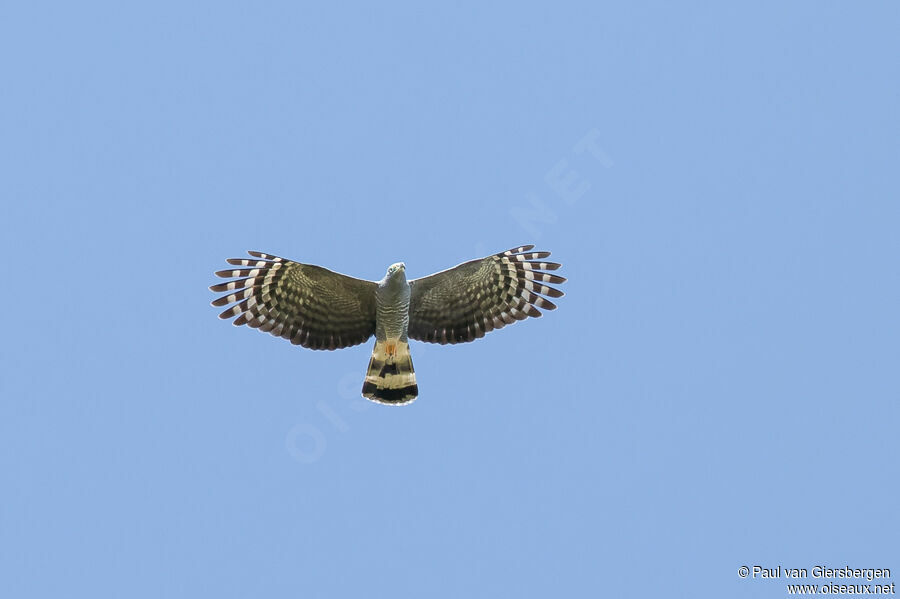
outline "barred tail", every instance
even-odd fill
[[[418,390],[408,342],[387,340],[389,341],[376,341],[370,361],[365,381],[362,388],[362,395],[375,402],[394,405],[402,405],[410,403],[417,397]]]

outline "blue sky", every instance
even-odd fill
[[[11,597],[553,597],[782,597],[785,583],[740,579],[740,565],[888,567],[900,571],[897,540],[900,254],[900,74],[897,3],[602,3],[423,6],[415,4],[35,3],[0,8],[0,186],[7,294],[0,372],[0,595]],[[401,259],[413,278],[527,242],[552,251],[568,280],[559,310],[458,347],[412,344],[421,397],[404,409],[370,405],[358,396],[372,344],[335,352],[313,352],[217,319],[207,287],[226,259],[252,248],[374,280]]]

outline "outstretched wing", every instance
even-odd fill
[[[318,266],[302,264],[271,255],[250,251],[254,259],[231,258],[227,263],[245,268],[215,272],[218,277],[237,279],[209,287],[213,292],[230,292],[212,302],[212,306],[223,306],[238,302],[218,315],[223,319],[234,317],[233,325],[245,325],[288,339],[291,343],[309,348],[330,350],[355,345],[366,341],[375,331],[376,310],[375,297],[376,283],[346,276]]]
[[[550,252],[528,252],[535,246],[525,245],[481,259],[468,262],[430,276],[410,281],[411,291],[408,336],[417,340],[442,344],[466,342],[483,337],[485,333],[531,316],[538,317],[542,314],[537,308],[552,310],[557,307],[542,296],[561,297],[564,293],[544,283],[563,283],[565,278],[541,271],[556,270],[561,266],[557,263],[538,261],[550,256]]]

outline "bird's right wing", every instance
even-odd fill
[[[411,290],[408,335],[412,339],[443,344],[466,342],[482,337],[485,333],[531,316],[538,317],[542,314],[537,308],[552,310],[557,308],[552,302],[540,296],[561,297],[563,293],[545,283],[563,283],[565,278],[541,271],[557,270],[561,264],[543,261],[551,252],[529,252],[534,246],[526,245],[480,259],[467,262],[427,277],[410,281]]]
[[[235,317],[233,325],[244,325],[288,339],[291,343],[313,349],[334,349],[352,346],[366,341],[375,331],[376,310],[375,297],[377,283],[358,279],[337,273],[318,266],[303,264],[259,252],[250,251],[251,259],[234,258],[226,260],[230,264],[244,268],[215,272],[218,277],[237,279],[209,287],[213,292],[229,292],[211,303],[214,307],[236,303],[218,315],[223,319]]]

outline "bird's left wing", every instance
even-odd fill
[[[291,343],[313,349],[328,350],[352,346],[366,341],[375,331],[376,309],[375,299],[376,283],[343,275],[318,266],[303,264],[251,250],[252,259],[228,258],[227,263],[243,268],[215,272],[218,277],[237,279],[209,287],[213,292],[228,292],[211,303],[214,307],[236,303],[218,315],[224,319],[235,317],[233,325],[244,325],[288,339]]]
[[[542,314],[537,308],[552,310],[557,306],[542,296],[561,297],[563,293],[545,283],[562,283],[567,279],[543,271],[559,269],[560,264],[543,261],[551,252],[528,252],[535,246],[526,245],[480,259],[468,262],[430,276],[410,281],[411,291],[409,314],[408,336],[416,340],[444,344],[466,342],[482,337],[485,333],[531,316],[538,317]]]

